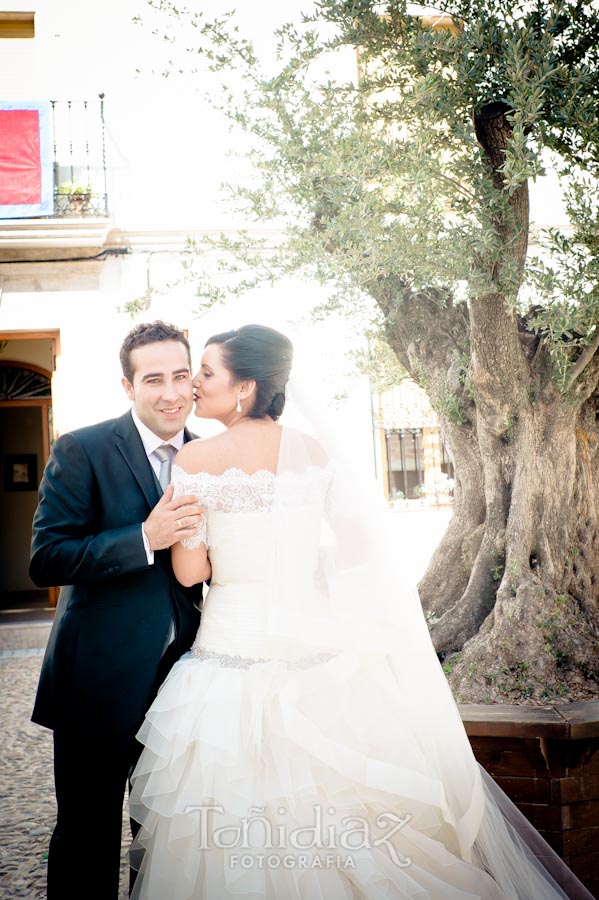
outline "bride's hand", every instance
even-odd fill
[[[169,548],[182,539],[191,536],[197,529],[201,525],[204,511],[193,495],[182,495],[173,500],[174,486],[169,485],[143,525],[144,532],[147,538],[152,551]]]

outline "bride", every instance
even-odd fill
[[[132,778],[130,812],[141,826],[131,851],[132,865],[139,869],[132,896],[136,900],[219,900],[246,897],[286,900],[405,898],[520,900],[590,896],[475,761],[458,712],[433,649],[415,589],[403,585],[373,496],[359,492],[356,474],[346,471],[323,425],[300,431],[278,425],[288,391],[293,348],[285,335],[264,326],[251,325],[209,338],[195,382],[196,415],[221,421],[227,429],[215,437],[185,444],[172,468],[175,494],[195,495],[206,511],[202,528],[171,549],[176,577],[187,586],[211,579],[193,649],[173,667],[137,735],[144,748]]]

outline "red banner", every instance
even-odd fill
[[[47,103],[0,103],[0,218],[22,217],[53,214],[53,180],[50,153]]]
[[[41,168],[39,114],[38,110],[0,110],[0,204],[32,204],[41,202]]]

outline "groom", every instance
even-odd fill
[[[181,331],[161,321],[137,326],[127,335],[121,348],[122,382],[133,409],[119,418],[67,433],[56,441],[40,487],[39,505],[34,518],[30,575],[38,586],[64,585],[42,667],[32,720],[54,730],[54,766],[58,816],[48,856],[48,900],[116,900],[118,894],[123,799],[129,771],[136,760],[135,734],[157,690],[175,661],[191,646],[198,627],[201,586],[185,589],[173,577],[169,547],[197,527],[202,517],[191,495],[172,500],[173,488],[168,486],[172,456],[192,436],[184,427],[193,403],[189,342]]]

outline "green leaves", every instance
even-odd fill
[[[220,279],[229,265],[234,292],[297,269],[338,286],[333,302],[354,308],[359,299],[375,301],[382,317],[395,318],[405,296],[465,296],[472,302],[491,294],[514,308],[535,305],[534,327],[545,348],[551,376],[566,391],[580,372],[579,358],[595,342],[598,301],[599,217],[595,197],[599,196],[599,12],[580,0],[516,0],[508,5],[502,0],[442,0],[435,23],[409,14],[406,2],[375,3],[370,0],[318,0],[311,13],[281,26],[275,34],[276,60],[265,66],[249,40],[240,34],[231,13],[210,19],[163,0],[151,0],[150,6],[166,14],[165,32],[187,21],[194,35],[185,54],[223,79],[215,102],[231,125],[233,140],[246,147],[253,175],[228,189],[231,202],[251,222],[270,223],[285,236],[280,246],[259,247],[250,236],[220,240]],[[535,258],[523,263],[528,233],[526,183],[542,177],[549,162],[559,170],[572,227],[568,235],[550,231]],[[473,122],[485,110],[496,111],[496,127],[481,131]],[[213,299],[206,280],[202,291]]]

